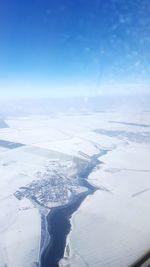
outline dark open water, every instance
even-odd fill
[[[61,207],[55,208],[51,211],[47,217],[48,227],[48,231],[50,235],[50,243],[47,248],[46,248],[42,254],[41,259],[41,267],[59,267],[58,262],[59,264],[59,260],[63,258],[66,244],[66,238],[71,228],[70,219],[72,215],[79,207],[88,194],[92,194],[95,190],[96,192],[96,188],[89,184],[87,180],[86,179],[96,165],[97,165],[101,162],[97,158],[103,154],[105,154],[109,151],[103,150],[105,151],[101,152],[93,157],[90,164],[80,172],[81,181],[81,185],[87,188],[89,190],[84,193],[78,195],[72,202],[67,205]]]
[[[87,194],[83,194],[79,196],[70,204],[60,208],[55,208],[48,216],[48,230],[50,234],[51,241],[50,244],[44,252],[41,259],[41,266],[44,267],[59,267],[58,263],[61,258],[63,258],[65,246],[66,244],[66,238],[71,228],[70,220],[71,216],[79,207],[82,202],[85,198]]]

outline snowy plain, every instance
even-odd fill
[[[47,207],[40,207],[30,197],[17,198],[15,194],[21,188],[31,185],[35,182],[40,183],[48,167],[51,171],[53,162],[60,162],[60,172],[64,176],[69,172],[69,179],[73,179],[76,171],[73,161],[75,157],[85,160],[103,149],[110,150],[107,154],[100,157],[101,164],[89,175],[88,181],[99,189],[94,194],[87,197],[79,208],[73,215],[71,219],[71,231],[68,235],[64,257],[58,264],[62,267],[83,267],[87,266],[94,267],[108,266],[121,267],[129,266],[150,248],[149,225],[150,215],[149,211],[150,189],[150,127],[150,118],[148,112],[128,112],[108,112],[68,115],[63,113],[56,116],[45,115],[41,116],[13,117],[7,117],[6,122],[9,127],[0,129],[0,140],[22,144],[22,146],[12,149],[1,147],[0,152],[0,241],[0,267],[37,267],[39,262],[41,235],[41,214],[49,212]],[[49,201],[49,207],[65,204],[59,200],[54,203]],[[82,192],[83,188],[77,188],[76,193]],[[107,191],[100,190],[105,187]]]

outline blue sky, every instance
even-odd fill
[[[150,45],[150,4],[149,0],[84,0],[10,0],[0,1],[0,86],[1,96],[16,96],[20,97],[29,96],[35,97],[77,95],[107,94],[120,93],[148,92],[150,83],[149,75],[150,71],[150,53],[149,49]]]

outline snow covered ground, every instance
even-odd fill
[[[64,259],[60,262],[60,266],[70,267],[79,266],[113,266],[117,267],[127,266],[148,250],[150,242],[149,231],[149,225],[150,215],[148,210],[150,197],[150,169],[149,165],[150,151],[150,121],[148,113],[112,113],[107,112],[103,113],[79,114],[74,115],[60,114],[56,116],[35,116],[7,118],[6,122],[7,128],[0,128],[0,139],[13,143],[13,149],[0,145],[0,262],[0,267],[29,267],[38,266],[41,235],[41,213],[46,213],[49,208],[64,204],[69,200],[71,192],[78,194],[84,190],[74,179],[78,174],[75,158],[79,158],[83,162],[88,161],[91,156],[98,153],[102,148],[110,151],[99,159],[104,162],[89,175],[89,182],[99,187],[105,187],[108,191],[97,190],[94,195],[88,196],[79,209],[71,218],[72,230],[68,236]],[[52,190],[47,186],[47,182],[54,185],[54,173],[61,178],[57,183],[63,181],[63,191]],[[15,148],[16,143],[21,145]]]
[[[106,130],[103,134],[109,136],[110,131],[115,132],[114,137],[111,135],[116,146],[108,153],[100,158],[103,162],[89,177],[89,182],[98,187],[105,187],[109,191],[96,191],[93,195],[88,197],[73,216],[71,222],[72,226],[72,230],[68,236],[64,259],[60,261],[60,267],[92,266],[96,267],[105,266],[124,267],[129,266],[148,251],[150,248],[149,225],[150,215],[149,211],[150,191],[150,144],[149,139],[145,140],[144,136],[149,136],[149,127],[143,129],[143,126],[139,126],[124,124],[113,124],[102,127]],[[129,135],[116,135],[116,131],[122,131],[127,133],[131,132],[138,136],[142,139],[139,141],[138,137],[131,141]],[[150,123],[150,119],[144,117],[144,114],[139,114],[139,123],[144,120],[147,125]],[[138,118],[130,118],[130,122],[134,122],[138,123]],[[101,130],[100,134],[102,143],[103,138]],[[122,119],[127,122],[126,116]]]

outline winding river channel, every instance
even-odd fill
[[[48,215],[47,218],[48,231],[50,236],[50,241],[48,245],[43,252],[41,256],[41,267],[59,267],[59,260],[63,258],[65,248],[66,244],[66,240],[67,236],[70,231],[71,227],[70,219],[72,215],[79,207],[86,197],[87,195],[92,194],[98,189],[92,186],[92,185],[88,183],[87,179],[89,175],[95,167],[101,163],[98,159],[101,156],[107,153],[109,151],[103,150],[105,151],[102,151],[98,154],[93,156],[88,166],[83,171],[82,169],[81,178],[81,185],[87,188],[88,189],[86,192],[82,193],[75,197],[73,201],[66,205],[57,208],[53,208]]]

